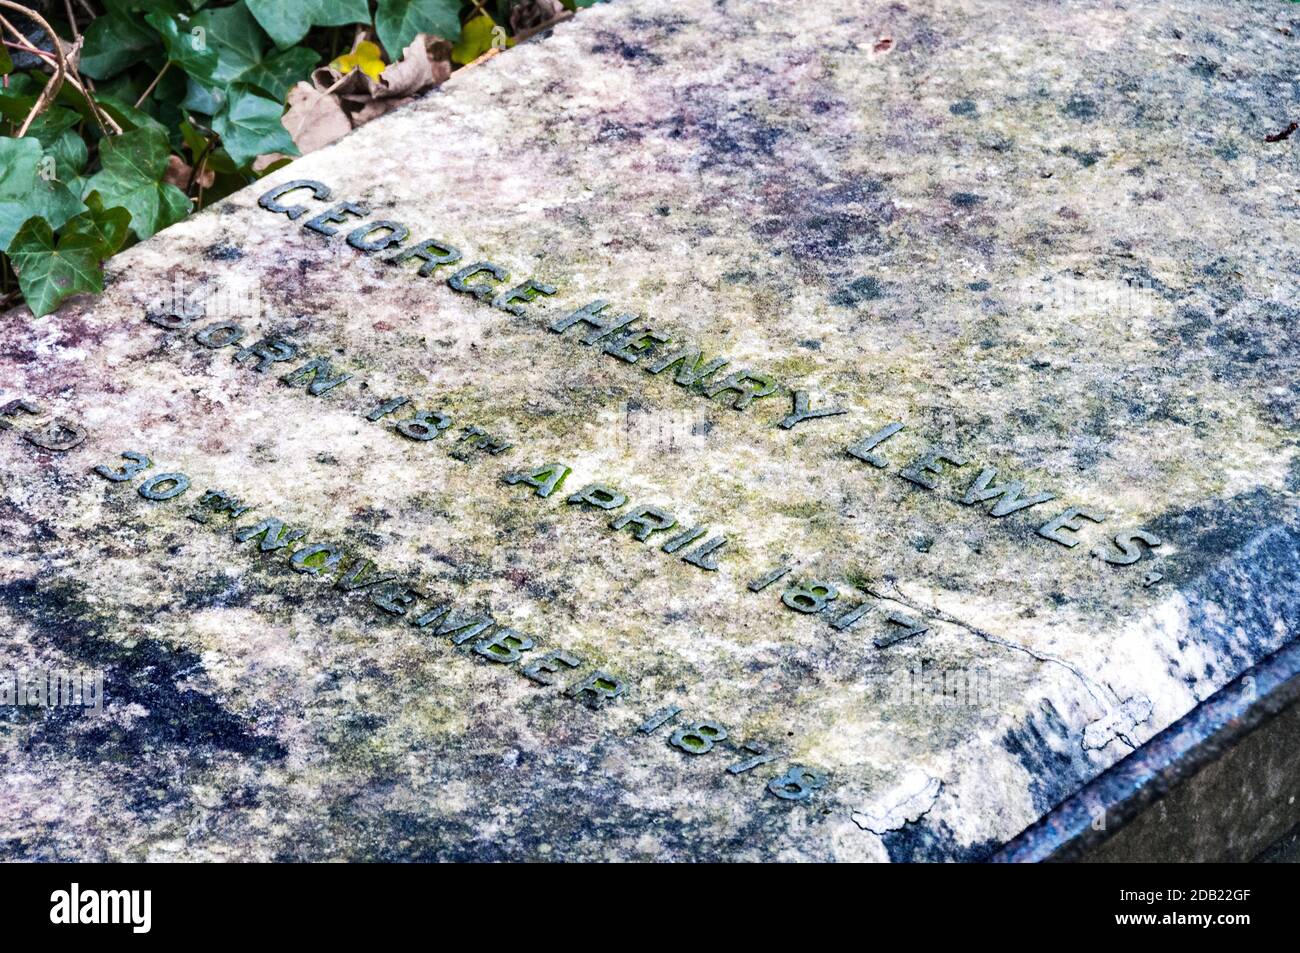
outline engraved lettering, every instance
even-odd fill
[[[1136,529],[1119,533],[1113,539],[1113,544],[1119,550],[1118,554],[1103,547],[1099,547],[1093,551],[1093,555],[1098,555],[1107,563],[1113,565],[1130,565],[1139,561],[1143,556],[1143,545],[1152,548],[1161,546],[1163,542],[1159,537],[1145,530]]]
[[[668,740],[669,744],[691,755],[701,755],[709,753],[717,743],[727,739],[728,733],[722,725],[712,721],[704,720],[678,729],[672,733]]]
[[[1105,521],[1105,516],[1094,511],[1079,507],[1070,507],[1059,515],[1036,529],[1039,535],[1069,548],[1077,546],[1080,541],[1072,536],[1065,535],[1065,531],[1076,532],[1083,527],[1082,519],[1097,523]]]
[[[781,564],[762,576],[752,581],[748,585],[749,591],[758,593],[790,572],[791,567]]]
[[[488,261],[479,261],[464,267],[453,274],[448,280],[448,285],[455,291],[471,294],[481,300],[486,300],[494,294],[490,285],[483,283],[472,285],[467,285],[465,280],[480,274],[487,274],[497,281],[505,281],[508,277],[508,272],[503,268]]]
[[[814,580],[795,586],[788,587],[782,594],[781,599],[786,606],[798,612],[806,614],[814,614],[822,611],[830,601],[837,599],[839,594],[837,588],[830,583]]]
[[[622,329],[637,319],[634,315],[625,314],[609,318],[602,318],[601,313],[608,308],[608,303],[602,300],[595,300],[576,310],[567,316],[556,320],[547,327],[553,333],[562,333],[580,322],[587,324],[593,329],[580,339],[584,345],[592,345]]]
[[[901,628],[902,631],[894,632],[875,638],[872,642],[877,648],[884,649],[904,640],[923,634],[929,629],[924,623],[897,611],[890,611],[886,617],[888,622]]]
[[[366,415],[366,419],[372,421],[378,421],[383,417],[406,405],[410,400],[408,397],[403,396],[390,399],[380,404]]]
[[[887,439],[903,429],[904,424],[897,422],[892,422],[847,448],[848,455],[868,463],[877,468],[882,469],[888,465],[888,461],[882,456],[871,451]]]
[[[565,668],[572,669],[579,667],[582,663],[582,659],[563,650],[555,650],[521,668],[521,673],[533,681],[543,685],[554,685],[557,680],[555,676]]]
[[[1055,498],[1052,493],[1040,493],[1025,497],[1020,496],[1024,489],[1023,482],[1012,480],[1003,484],[991,485],[997,474],[997,468],[985,468],[967,490],[962,500],[963,504],[970,505],[992,499],[999,498],[989,512],[993,517],[1003,517],[1028,507],[1049,501]]]
[[[25,432],[22,438],[38,447],[56,452],[66,452],[80,445],[88,435],[85,428],[60,418],[55,418],[50,424],[38,431],[34,430]]]
[[[185,492],[190,486],[190,479],[184,473],[160,473],[147,480],[139,486],[138,493],[146,499],[153,501],[164,501],[169,500]]]
[[[566,503],[573,505],[584,505],[606,510],[616,509],[624,505],[627,501],[626,495],[604,484],[593,483],[587,485],[567,498]]]
[[[300,189],[310,189],[314,198],[320,201],[328,201],[331,197],[331,190],[320,181],[302,179],[291,181],[278,186],[263,194],[258,200],[259,206],[274,213],[282,213],[292,220],[297,219],[308,210],[302,205],[287,207],[281,204],[278,200],[290,192]]]
[[[427,441],[435,439],[452,424],[452,417],[435,410],[418,411],[413,417],[394,423],[394,429],[403,436],[416,441]]]
[[[382,251],[400,244],[410,235],[409,229],[403,224],[387,220],[379,220],[358,227],[348,234],[346,241],[350,246],[367,253]],[[383,229],[387,233],[377,239],[369,239],[371,235]]]
[[[633,526],[633,534],[638,541],[646,542],[652,533],[666,531],[677,524],[676,518],[663,509],[654,506],[642,505],[636,507],[612,521],[609,525],[615,530],[620,530],[630,525]]]
[[[397,616],[405,615],[407,608],[423,596],[419,591],[406,584],[400,584],[377,590],[371,593],[371,603],[384,611]]]
[[[216,349],[237,344],[245,335],[245,329],[237,323],[231,322],[220,322],[201,329],[195,334],[195,340],[202,345],[209,348]]]
[[[237,529],[234,533],[234,538],[239,542],[243,543],[260,536],[260,552],[269,552],[283,548],[303,538],[307,531],[303,529],[289,529],[277,518],[269,517],[253,525]]]
[[[527,313],[523,305],[533,300],[539,295],[551,296],[555,294],[557,290],[554,286],[536,281],[530,278],[521,284],[499,295],[492,300],[492,306],[519,316],[523,316]]]
[[[290,361],[297,355],[297,346],[280,338],[266,337],[252,345],[241,349],[232,356],[232,360],[243,363],[253,357],[257,359],[252,369],[260,373],[270,368],[272,364]]]
[[[417,273],[421,277],[428,277],[440,266],[457,262],[462,259],[462,253],[453,246],[440,240],[431,238],[422,241],[388,260],[393,264],[400,264],[416,257],[423,262]]]
[[[535,645],[534,639],[509,627],[501,626],[489,637],[479,641],[474,647],[475,653],[501,664],[511,664],[520,660],[522,652],[531,650]]]
[[[521,483],[535,488],[537,497],[547,498],[561,486],[572,468],[560,463],[550,463],[527,472],[507,473],[503,478],[504,482],[513,485]]]
[[[706,380],[730,362],[726,357],[719,357],[704,363],[701,350],[689,346],[646,366],[646,372],[653,374],[658,374],[678,364],[673,383],[688,388],[705,386]]]
[[[667,723],[674,719],[683,710],[680,706],[670,705],[658,710],[639,726],[638,731],[644,734],[651,734]]]
[[[831,626],[838,631],[848,630],[872,609],[872,604],[864,602],[832,620]]]
[[[624,694],[626,687],[623,681],[602,671],[596,671],[572,686],[566,692],[567,696],[581,701],[589,707],[598,708]]]
[[[719,567],[715,553],[727,544],[727,537],[714,537],[682,557],[684,561],[706,571],[717,571]]]
[[[668,540],[662,545],[661,550],[666,553],[674,553],[706,535],[709,530],[707,526],[700,526],[687,529]]]
[[[346,592],[356,591],[394,580],[397,575],[392,573],[377,573],[377,568],[371,559],[359,558],[352,562],[348,570],[341,574],[336,583],[336,587]],[[264,541],[263,550],[267,548]]]
[[[635,363],[643,356],[649,356],[658,345],[671,341],[669,336],[653,330],[633,330],[619,335],[605,343],[602,347],[602,351],[628,363]]]
[[[809,405],[810,399],[807,391],[797,390],[792,392],[793,407],[792,412],[778,424],[783,429],[791,429],[800,423],[809,420],[845,414],[847,412],[844,408],[832,407],[812,410]]]
[[[737,394],[731,405],[735,410],[743,411],[756,399],[772,395],[777,389],[776,382],[769,376],[745,369],[730,374],[704,391],[706,397],[711,399],[724,392],[733,392]]]
[[[102,463],[93,468],[93,472],[111,482],[124,482],[131,479],[145,469],[152,465],[152,461],[144,454],[134,451],[125,451],[119,455],[129,462],[118,470],[114,470]]]
[[[339,547],[331,543],[318,543],[301,548],[294,553],[290,561],[291,568],[298,572],[315,576],[324,571],[333,570],[342,560],[345,554]]]
[[[899,472],[899,476],[927,489],[935,489],[937,485],[937,477],[943,474],[943,465],[964,466],[968,459],[958,451],[941,448],[932,448]]]
[[[340,224],[344,222],[348,216],[363,218],[370,214],[370,210],[363,206],[350,202],[343,202],[335,205],[314,217],[304,224],[304,228],[314,231],[325,236],[334,236],[338,231],[331,223]]]
[[[354,375],[346,373],[336,373],[330,361],[324,358],[317,357],[280,378],[283,383],[293,386],[310,379],[308,390],[312,396],[322,396],[351,379]]]

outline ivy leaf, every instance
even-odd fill
[[[273,97],[283,102],[290,87],[296,82],[305,78],[321,57],[316,52],[303,46],[264,59],[268,38],[244,4],[240,2],[233,6],[203,11],[192,19],[191,24],[204,29],[218,60],[211,79],[221,86],[243,83],[261,88]]]
[[[37,215],[25,220],[15,235],[7,252],[18,277],[18,282],[28,305],[37,317],[49,314],[67,297],[82,292],[99,292],[103,290],[103,277],[100,268],[99,246],[94,236],[84,229],[68,229],[56,244],[50,224]]]
[[[55,177],[59,181],[66,184],[81,174],[88,160],[88,151],[85,141],[76,131],[70,129],[63,132],[61,136],[48,146],[46,154],[53,157],[55,164]]]
[[[160,11],[171,14],[179,14],[183,8],[180,0],[103,0],[102,4],[108,12],[120,15],[126,15],[139,11]]]
[[[73,128],[83,119],[76,111],[59,107],[51,107],[36,118],[29,128],[28,135],[40,142],[46,155],[54,158],[54,178],[66,184],[82,172],[88,160],[88,150],[85,140]]]
[[[87,236],[93,240],[95,250],[101,260],[112,256],[123,244],[127,238],[131,216],[127,209],[120,207],[106,208],[98,192],[92,191],[84,198],[87,210],[71,219],[65,225],[61,234],[65,237],[75,234]]]
[[[182,121],[179,125],[179,129],[184,145],[190,152],[192,163],[197,163],[202,155],[207,149],[207,138],[195,128],[190,121]]]
[[[248,70],[243,76],[242,81],[265,91],[281,103],[285,102],[289,89],[297,82],[306,78],[321,59],[317,52],[304,47],[297,47],[264,60]]]
[[[499,28],[490,16],[482,15],[468,21],[458,42],[454,45],[451,57],[454,62],[463,65],[472,62],[493,46],[494,32]]]
[[[381,42],[391,58],[395,59],[409,45],[416,35],[422,33],[435,34],[449,40],[460,36],[459,0],[380,0],[375,19],[375,28]]]
[[[13,62],[6,48],[0,45],[0,76],[6,76],[12,72],[14,68]]]
[[[98,94],[95,98],[99,106],[107,113],[125,130],[130,131],[142,129],[150,129],[167,137],[167,127],[143,111],[138,109],[122,100],[110,95]],[[93,122],[93,117],[82,116],[89,122]]]
[[[93,19],[86,29],[79,68],[82,73],[96,80],[106,79],[160,51],[159,37],[134,18],[121,13],[110,13]]]
[[[41,173],[44,152],[36,138],[26,137],[22,139],[0,138],[0,251],[6,251],[23,223],[34,216],[46,219],[51,228],[56,228],[84,209],[82,203],[63,183],[43,177]]]
[[[180,104],[182,109],[211,116],[215,115],[225,106],[226,96],[223,90],[198,81],[192,76],[187,76],[187,94]]]
[[[152,128],[142,128],[103,140],[100,149],[102,170],[91,178],[88,184],[90,189],[99,191],[108,206],[125,208],[131,214],[130,229],[138,238],[143,239],[184,218],[190,210],[189,199],[177,187],[160,182],[168,164],[170,149],[166,135]]]
[[[24,95],[20,94],[13,90],[5,90],[0,87],[0,116],[19,126],[31,110],[36,101],[36,96]],[[18,74],[14,79],[25,74]]]
[[[374,80],[378,80],[380,76],[388,64],[382,59],[382,52],[379,46],[369,41],[362,41],[356,45],[356,49],[352,52],[339,57],[329,65],[339,73],[345,75],[355,68]]]
[[[247,0],[248,9],[279,48],[284,49],[298,43],[313,26],[340,26],[357,23],[370,24],[369,0]]]
[[[208,149],[208,139],[187,121],[182,121],[179,128],[185,145],[190,153],[192,165],[197,165],[203,158],[206,152],[206,168],[218,174],[234,174],[239,170],[224,148]]]
[[[262,96],[241,85],[232,86],[226,105],[213,121],[213,128],[221,137],[224,147],[236,164],[242,167],[260,155],[275,152],[295,156],[300,154],[281,121],[284,110],[283,104]]]
[[[47,149],[57,141],[65,131],[69,130],[81,120],[80,116],[72,110],[55,106],[48,109],[35,118],[28,129],[28,135],[36,139]]]
[[[152,12],[145,15],[145,20],[156,29],[162,38],[168,61],[184,70],[188,74],[202,80],[211,81],[219,59],[206,34],[194,34],[190,32],[193,22],[188,20],[183,24],[179,20],[160,12]]]

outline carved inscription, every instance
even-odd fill
[[[809,392],[783,384],[755,368],[732,368],[730,359],[689,341],[675,339],[672,333],[637,314],[617,311],[607,300],[595,299],[546,321],[546,329],[654,376],[668,372],[669,379],[687,392],[746,412],[756,401],[788,392],[793,406],[773,425],[787,432],[808,422],[846,415],[849,410],[832,406],[816,407]],[[507,268],[484,259],[459,268],[445,280],[450,288],[523,318],[530,303],[559,294],[558,288],[532,277],[510,287]],[[993,518],[1002,518],[1056,499],[1051,492],[1025,492],[1025,485],[1016,479],[998,480],[998,470],[985,466],[957,499],[967,507],[991,503],[986,513]],[[936,492],[952,470],[966,467],[970,459],[961,448],[933,446],[896,472],[919,489]],[[1109,540],[1088,550],[1102,564],[1119,567],[1134,565],[1163,541],[1144,527],[1120,531]],[[417,276],[428,279],[440,268],[461,262],[462,252],[441,238],[424,238],[386,258],[396,266],[416,258],[421,264]],[[295,221],[307,211],[307,205],[285,205],[285,196],[298,192],[320,203],[332,201],[332,189],[317,180],[293,180],[270,190],[258,200],[261,207]],[[409,227],[386,218],[355,227],[346,242],[361,253],[372,254],[401,246],[411,234]],[[1073,506],[1038,526],[1037,535],[1067,548],[1077,547],[1083,520],[1101,524],[1107,517],[1089,507]],[[892,422],[847,446],[847,455],[882,470],[891,465],[879,447],[905,428],[902,422]],[[329,207],[302,226],[329,238],[339,230],[333,226],[350,216],[364,218],[371,210],[346,200]]]
[[[282,558],[293,572],[323,580],[339,595],[363,594],[384,619],[398,620],[461,649],[467,655],[516,672],[538,688],[558,687],[560,697],[597,710],[626,696],[632,683],[560,647],[541,652],[539,639],[497,619],[486,609],[457,603],[454,597],[434,596],[419,578],[400,579],[396,574],[381,572],[372,560],[339,540],[315,540],[313,528],[290,525],[272,515],[233,527],[231,539],[259,555]],[[140,478],[135,491],[146,500],[162,504],[180,497],[192,487],[189,475],[179,472],[150,473],[154,463],[147,455],[129,449],[120,453],[119,463],[95,465],[90,472],[113,484],[126,484]],[[766,782],[765,791],[782,800],[803,801],[825,784],[825,776],[816,770],[795,764]],[[226,529],[252,508],[225,489],[206,488],[188,518],[207,524],[219,516]],[[708,721],[674,731],[669,743],[690,755],[706,754],[729,737],[726,730]],[[776,760],[763,744],[750,741],[735,747],[747,757],[725,768],[734,777]],[[673,707],[653,727],[665,725],[681,711]],[[622,496],[611,490],[607,496],[593,491],[590,498],[600,500]],[[553,473],[565,473],[567,468],[555,467]],[[643,724],[640,733],[652,733]],[[652,508],[644,507],[644,518]]]

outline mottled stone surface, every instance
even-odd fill
[[[116,258],[106,293],[39,320],[14,312],[0,329],[2,395],[41,406],[0,434],[0,667],[103,669],[105,712],[4,708],[0,826],[8,859],[971,859],[983,856],[1295,633],[1300,612],[1300,417],[1296,138],[1266,142],[1295,118],[1300,10],[1277,2],[860,3],[625,0],[589,11]],[[448,286],[449,266],[427,277],[301,227],[329,204],[292,193],[310,211],[295,221],[257,206],[258,195],[291,179],[315,179],[381,217],[482,260],[556,288],[513,314]],[[780,385],[740,411],[645,369],[682,340],[748,368]],[[674,339],[632,365],[546,326],[598,297]],[[442,598],[489,613],[538,643],[510,665],[410,623]],[[645,503],[728,539],[709,572],[608,522]],[[233,315],[253,340],[281,336],[300,356],[265,368],[194,338],[221,320],[238,281],[260,288],[260,313]],[[310,574],[232,533],[271,515],[347,551],[341,566]],[[364,557],[424,592],[400,617],[333,583]],[[999,518],[963,498],[984,467],[1056,498]],[[313,355],[354,377],[320,397],[278,379]],[[56,415],[87,429],[85,442],[64,452],[39,449],[21,433]],[[1105,516],[1068,549],[1035,529],[1076,505]],[[781,600],[787,583],[832,582],[840,595],[822,614],[792,611]],[[926,489],[899,474],[936,444],[965,457]],[[549,688],[521,676],[520,666],[558,648],[584,660]],[[501,475],[557,461],[573,470],[546,500]],[[1131,566],[1103,562],[1114,534],[1140,528],[1162,542]],[[206,307],[189,327],[165,331],[159,300],[179,284]],[[454,418],[442,437],[422,443],[394,431],[416,405]],[[598,667],[626,689],[597,709],[564,691]],[[707,718],[728,731],[706,754],[670,745],[672,731]],[[826,783],[802,801],[776,797],[767,784],[798,764]],[[781,429],[794,388],[847,412]],[[564,502],[591,481],[618,488],[630,501],[612,514]],[[212,487],[253,505],[243,516],[189,520]],[[966,686],[948,706],[918,698],[916,670]],[[131,449],[153,466],[121,483],[91,473]],[[159,472],[186,473],[191,488],[162,502],[137,491]],[[845,449],[893,420],[905,428],[879,445],[880,469]],[[925,621],[928,631],[881,648],[892,611]],[[514,445],[498,455],[455,442],[471,424]],[[776,760],[733,775],[748,739],[764,740]],[[784,561],[793,572],[756,594],[746,584]],[[395,394],[413,403],[374,423],[364,415]],[[648,735],[637,726],[669,704],[684,712]],[[830,624],[863,602],[872,608],[849,628]]]

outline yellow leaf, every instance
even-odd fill
[[[347,74],[354,68],[360,69],[363,73],[373,79],[377,80],[387,64],[383,60],[380,47],[375,43],[368,41],[361,41],[353,52],[339,57],[330,64],[332,68],[343,74]]]
[[[452,61],[464,65],[471,62],[493,47],[505,48],[514,45],[514,38],[508,38],[505,29],[501,27],[488,15],[481,15],[467,21],[463,26],[460,39],[453,48]]]

